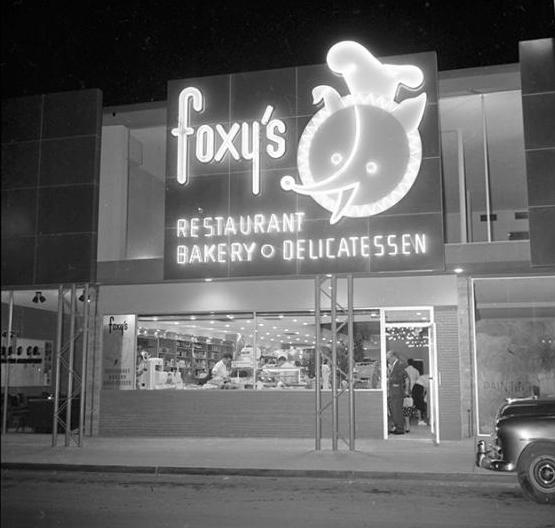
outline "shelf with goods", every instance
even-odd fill
[[[192,376],[193,372],[193,348],[192,344],[193,336],[185,335],[178,335],[176,341],[176,359],[178,367],[182,374],[183,378]]]
[[[224,352],[234,353],[235,344],[231,341],[213,337],[178,334],[167,332],[164,336],[152,335],[139,336],[137,341],[138,351],[146,350],[150,357],[164,359],[164,371],[176,369],[181,373],[183,380],[190,379],[199,379],[206,376],[221,358]]]
[[[177,368],[176,359],[176,340],[169,338],[163,338],[159,337],[158,340],[158,357],[164,360],[163,370],[167,371]]]

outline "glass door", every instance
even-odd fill
[[[428,414],[429,413],[430,426],[433,442],[437,445],[440,441],[440,436],[439,431],[440,427],[439,420],[439,372],[437,358],[436,335],[436,327],[435,323],[431,323],[429,327],[429,358],[430,364]]]

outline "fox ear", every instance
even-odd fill
[[[320,85],[315,87],[312,91],[313,99],[313,104],[318,104],[324,101],[324,106],[329,112],[331,114],[343,107],[340,95],[335,89],[327,85]]]
[[[415,98],[407,99],[400,103],[396,109],[392,113],[403,126],[408,133],[418,128],[421,121],[426,103],[426,94],[424,93]]]

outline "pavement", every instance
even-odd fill
[[[58,435],[58,446],[52,447],[52,436],[28,433],[9,433],[1,436],[1,469],[24,470],[88,471],[167,474],[188,474],[339,478],[427,478],[439,480],[492,480],[515,479],[515,475],[492,472],[474,466],[474,438],[457,441],[444,441],[435,446],[429,438],[417,438],[406,435],[383,440],[357,439],[353,452],[340,440],[337,451],[332,450],[330,439],[322,439],[321,450],[316,451],[314,439],[279,438],[152,438],[84,437],[81,448],[73,443],[65,448],[63,435]]]

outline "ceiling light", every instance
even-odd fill
[[[456,268],[455,267],[453,271],[457,274],[459,274],[463,272],[464,270],[463,268],[459,267]]]
[[[41,291],[37,291],[35,295],[32,300],[33,303],[44,303],[45,301],[46,300]]]
[[[207,282],[211,282],[214,280],[211,278],[205,278],[204,281]]]

